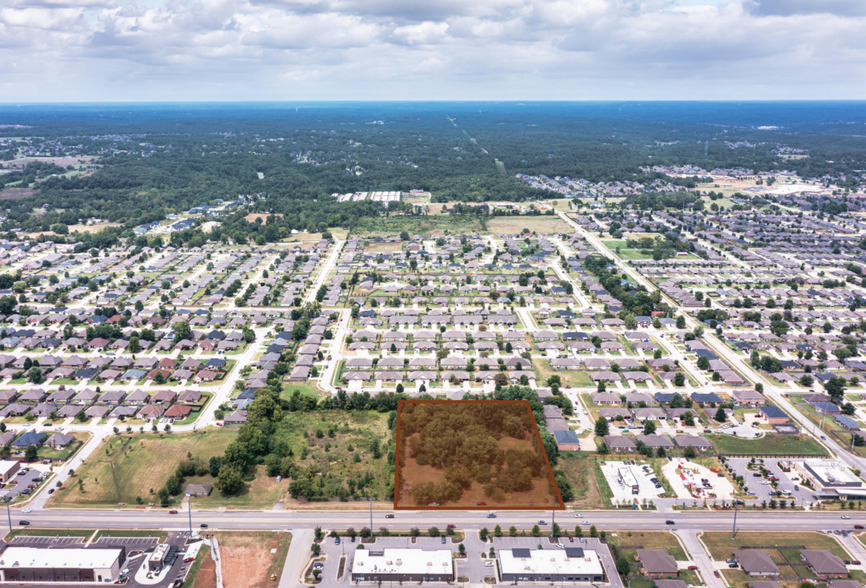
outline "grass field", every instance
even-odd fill
[[[593,384],[587,372],[580,370],[553,370],[550,366],[548,360],[540,359],[537,358],[532,360],[538,382],[545,381],[550,377],[554,375],[559,375],[564,387],[593,387]]]
[[[595,474],[594,462],[587,459],[584,454],[576,452],[562,452],[556,467],[563,470],[574,491],[574,500],[568,504],[576,509],[603,508],[603,494],[598,483],[603,484],[604,489],[609,496],[610,491],[603,477],[599,481]]]
[[[126,434],[107,438],[76,472],[76,476],[70,480],[52,496],[50,505],[60,507],[79,507],[114,506],[122,502],[130,506],[136,504],[136,497],[140,497],[145,504],[156,499],[155,493],[161,488],[180,462],[190,454],[192,458],[206,462],[210,457],[222,455],[228,445],[237,435],[237,430],[220,429],[189,434]]]
[[[263,588],[273,585],[269,578],[274,574],[279,581],[291,541],[291,533],[249,532],[216,533],[221,559],[223,585],[227,588]]]
[[[758,546],[775,545],[785,547],[803,546],[807,549],[828,549],[842,559],[851,559],[850,554],[832,537],[816,532],[738,532],[733,540],[729,532],[704,532],[701,538],[712,557],[718,561],[732,557],[733,551],[748,546]],[[783,561],[778,554],[771,553],[778,550],[769,549],[768,553],[778,562]],[[797,552],[794,562],[799,560],[799,552]],[[786,556],[793,555],[785,550]]]
[[[313,396],[318,397],[323,395],[323,391],[318,389],[315,385],[307,382],[291,382],[284,385],[281,397],[288,400],[293,394],[296,389],[303,395]]]
[[[688,557],[677,539],[673,534],[666,532],[629,532],[618,531],[616,536],[608,540],[619,547],[620,554],[625,555],[629,561],[634,561],[637,549],[664,549],[678,561],[688,561]],[[624,550],[622,546],[627,546]]]
[[[462,215],[437,215],[435,216],[395,216],[384,218],[369,218],[359,219],[358,224],[351,229],[351,234],[357,236],[375,235],[390,236],[405,230],[413,235],[417,233],[424,237],[428,237],[435,232],[439,234],[454,234],[487,232],[485,219],[479,217]]]
[[[285,442],[291,447],[296,466],[309,467],[320,473],[317,484],[322,486],[326,494],[336,496],[341,487],[348,497],[351,493],[347,491],[367,477],[368,484],[360,494],[385,499],[393,485],[393,471],[387,460],[390,435],[387,425],[388,414],[371,411],[359,411],[351,413],[335,411],[323,413],[287,413],[274,436],[275,443]],[[372,448],[375,440],[380,446],[381,456],[375,459]],[[297,503],[287,499],[287,505]]]
[[[821,445],[812,438],[805,435],[791,435],[769,434],[760,439],[747,439],[721,434],[708,434],[704,436],[711,441],[721,455],[736,454],[777,455],[826,455],[825,451]]]
[[[551,234],[554,233],[572,232],[571,226],[557,216],[527,216],[525,217],[498,217],[492,218],[487,222],[488,228],[488,232],[495,235],[502,234],[521,234],[524,228],[534,233],[538,232]]]

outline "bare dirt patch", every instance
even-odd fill
[[[525,228],[534,233],[544,233],[551,234],[564,232],[569,233],[573,232],[570,226],[557,216],[539,216],[537,217],[496,217],[488,220],[488,232],[492,234],[519,234]]]
[[[529,403],[525,401],[400,401],[398,411],[395,509],[488,509],[494,506],[501,509],[564,509]]]
[[[220,549],[223,583],[226,588],[263,588],[274,585],[270,580],[270,575],[275,574],[279,580],[289,547],[291,535],[287,533],[233,533],[217,533]]]
[[[263,225],[268,223],[268,217],[273,216],[277,218],[283,218],[283,213],[266,214],[262,213],[250,213],[243,218],[250,223],[254,223],[256,219],[260,219]]]
[[[14,188],[7,188],[1,191],[0,192],[0,200],[11,200],[29,198],[36,194],[38,190],[27,188],[12,187]]]
[[[212,558],[208,555],[202,563],[195,581],[193,588],[216,588],[216,564]]]

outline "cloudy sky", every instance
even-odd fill
[[[763,99],[865,99],[866,91],[866,0],[1,0],[0,5],[0,102],[51,101],[255,100],[428,100]]]

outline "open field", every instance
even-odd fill
[[[0,191],[0,200],[11,200],[29,198],[38,192],[38,190],[20,187],[11,187]]]
[[[68,227],[70,233],[76,232],[85,233],[96,233],[106,228],[122,226],[120,223],[97,223],[99,224],[86,225],[80,224],[72,225]]]
[[[536,358],[532,360],[536,373],[539,382],[546,382],[548,378],[554,375],[559,375],[564,387],[595,387],[587,372],[580,370],[553,370],[550,366],[548,360]]]
[[[704,436],[712,442],[721,455],[734,455],[738,454],[747,455],[826,455],[825,450],[817,441],[807,435],[784,435],[772,433],[758,439],[746,439],[730,435],[716,434],[708,434]]]
[[[249,468],[248,472],[256,475],[252,481],[247,483],[234,495],[226,495],[215,489],[206,497],[194,497],[190,499],[196,508],[225,508],[229,509],[260,508],[272,507],[275,503],[279,502],[282,495],[287,491],[289,482],[285,480],[278,484],[275,477],[266,476],[266,467],[261,465]],[[214,484],[215,480],[211,475],[192,476],[185,479],[184,485],[191,483],[203,483]]]
[[[293,242],[307,242],[318,241],[322,239],[322,233],[303,233],[302,232],[290,236],[282,240],[282,242],[292,243]],[[341,228],[333,228],[329,230],[335,240],[345,240],[348,234],[348,230]]]
[[[561,508],[562,504],[556,492],[547,460],[540,443],[537,429],[527,402],[477,401],[451,403],[402,401],[398,413],[398,428],[400,436],[397,458],[399,465],[399,488],[396,494],[395,507],[409,509],[445,506],[450,509],[495,506],[502,508]],[[449,443],[441,444],[439,439],[450,439]]]
[[[610,543],[618,546],[620,554],[625,555],[630,562],[635,560],[637,549],[664,549],[678,561],[688,561],[688,557],[678,540],[671,532],[644,532],[618,531],[615,536],[609,539]]]
[[[489,232],[484,218],[464,215],[453,216],[447,215],[437,215],[435,216],[393,216],[385,218],[365,218],[359,219],[358,224],[352,228],[351,234],[358,236],[391,236],[405,230],[413,235],[417,233],[428,238],[432,233],[443,234],[455,234]]]
[[[76,166],[88,163],[96,158],[93,156],[62,156],[60,157],[28,157],[18,158],[8,161],[0,162],[0,168],[11,169],[23,169],[28,164],[32,162],[52,163],[64,168],[70,165]]]
[[[321,494],[313,491],[313,496],[331,497],[356,495],[377,497],[383,500],[387,498],[393,485],[394,477],[387,458],[390,444],[390,433],[388,429],[388,414],[371,411],[358,411],[351,413],[334,411],[322,413],[287,413],[274,435],[274,443],[286,443],[291,449],[296,467],[304,467],[321,474],[314,485],[317,490],[321,486]],[[301,503],[286,496],[286,508],[292,508]],[[334,507],[337,503],[324,502],[324,506]],[[283,489],[287,488],[288,481],[282,481]],[[259,474],[254,484],[265,475]],[[276,484],[274,478],[268,478],[272,484]]]
[[[718,561],[732,557],[733,551],[747,546],[774,545],[785,547],[802,546],[807,549],[828,549],[836,555],[843,559],[850,559],[850,555],[833,537],[817,532],[769,532],[765,533],[753,532],[738,532],[733,540],[729,532],[704,532],[701,538],[712,557]],[[775,561],[779,556],[771,553]],[[796,560],[800,559],[798,554]]]
[[[402,250],[402,243],[372,243],[364,247],[364,252],[367,253],[396,252]]]
[[[280,578],[291,540],[291,533],[247,532],[233,532],[229,533],[217,533],[216,537],[219,543],[224,588],[263,588],[274,585],[269,581],[272,574]]]
[[[267,224],[268,218],[272,216],[276,218],[282,218],[284,214],[280,213],[267,214],[263,213],[250,213],[243,218],[250,223],[255,223],[257,219],[261,221],[261,224]]]
[[[210,545],[206,545],[201,548],[195,561],[191,567],[186,579],[184,585],[193,588],[216,588],[216,564],[210,555]]]
[[[536,232],[552,234],[555,233],[571,233],[571,227],[557,216],[526,216],[524,217],[495,217],[488,220],[488,232],[495,235],[502,234],[520,234],[525,228],[534,233]]]
[[[207,462],[210,457],[222,455],[228,445],[237,435],[237,430],[219,429],[188,434],[135,434],[110,437],[103,442],[69,481],[52,496],[50,504],[57,507],[79,507],[114,506],[122,502],[129,506],[137,504],[136,498],[140,498],[144,504],[157,500],[156,493],[174,472],[178,464],[191,453],[192,459]]]
[[[567,481],[571,484],[574,494],[574,500],[568,504],[577,509],[602,508],[602,493],[599,486],[599,482],[595,476],[593,464],[585,455],[577,452],[561,452],[557,467],[565,472]],[[608,493],[607,485],[602,476],[602,482]]]

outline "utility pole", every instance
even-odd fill
[[[551,533],[551,537],[555,539],[555,524],[556,526],[555,519],[555,510],[552,510],[552,520]]]
[[[732,541],[735,537],[736,530],[737,508],[739,500],[735,498],[734,501],[734,514],[732,530]]]
[[[370,512],[370,534],[371,542],[373,539],[373,521],[372,506],[373,498],[371,497],[369,498]]]
[[[7,493],[5,497],[5,500],[7,508],[7,515],[10,535],[12,532],[11,515],[9,505],[10,497],[8,493]]]
[[[189,529],[190,539],[192,535],[192,531],[191,514],[192,509],[191,500],[191,496],[188,502],[188,511]]]

